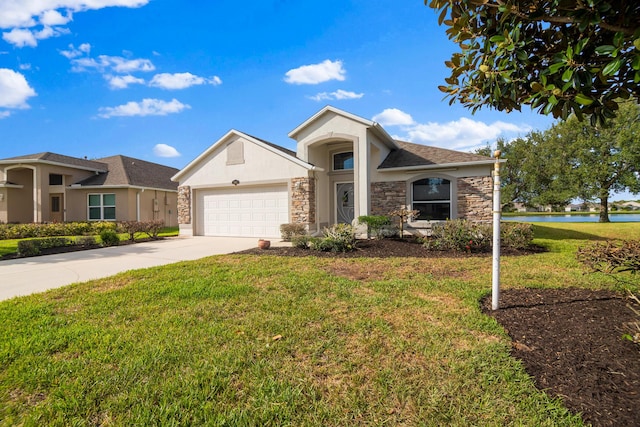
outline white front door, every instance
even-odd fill
[[[274,238],[280,236],[280,225],[289,222],[288,193],[286,185],[279,186],[246,188],[237,188],[210,190],[199,190],[197,203],[198,207],[197,234],[208,236],[267,237]]]
[[[353,181],[348,183],[336,183],[336,223],[344,223],[351,224],[354,219],[354,185]]]

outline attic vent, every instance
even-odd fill
[[[237,140],[228,145],[226,149],[227,157],[227,165],[244,164],[244,150],[243,141]]]

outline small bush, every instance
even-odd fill
[[[366,216],[361,216],[357,219],[359,223],[367,225],[367,232],[369,236],[377,239],[387,237],[387,233],[384,232],[391,224],[391,218],[387,216],[381,215],[368,215]]]
[[[45,238],[18,241],[18,254],[21,256],[32,256],[39,255],[43,249],[70,246],[74,244],[72,239],[60,237],[49,237]]]
[[[142,223],[137,221],[122,221],[118,223],[118,229],[122,232],[128,234],[128,239],[132,242],[134,242],[136,233],[143,232],[144,228]]]
[[[100,232],[100,238],[102,242],[103,246],[114,246],[119,245],[120,240],[118,235],[115,230],[105,229]]]
[[[36,240],[23,240],[18,242],[18,255],[23,256],[34,256],[39,255],[41,251],[39,246],[36,242]]]
[[[148,235],[152,239],[157,239],[160,232],[164,226],[164,220],[150,220],[146,221],[140,223],[140,231]]]
[[[501,244],[503,247],[517,249],[525,249],[531,246],[533,239],[533,225],[528,223],[501,223]]]
[[[296,223],[289,223],[287,224],[281,224],[280,227],[281,236],[284,241],[292,241],[293,238],[299,236],[303,236],[307,234],[306,228],[304,224]]]
[[[83,247],[88,247],[95,246],[97,245],[97,241],[95,237],[93,236],[82,236],[75,239],[75,245]]]
[[[425,248],[435,250],[450,250],[468,252],[485,252],[491,249],[492,233],[492,228],[490,224],[473,222],[468,220],[457,219],[447,221],[442,223],[434,224],[431,236],[425,240]]]
[[[460,219],[456,219],[433,225],[431,236],[425,239],[425,248],[433,250],[450,250],[466,252],[490,252],[492,247],[493,227],[491,223],[481,223]],[[501,247],[521,250],[530,247],[533,239],[533,228],[531,224],[517,223],[501,223]]]
[[[298,236],[294,236],[291,238],[292,246],[297,248],[304,249],[309,249],[310,247],[311,242],[315,240],[319,240],[318,238],[307,235],[300,235]]]
[[[324,229],[323,233],[325,237],[318,242],[313,242],[311,249],[316,249],[321,251],[344,252],[354,250],[356,245],[355,228],[349,224],[334,224],[333,226]]]

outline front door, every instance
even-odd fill
[[[63,222],[63,194],[50,194],[50,221],[55,222]]]
[[[351,224],[354,219],[354,185],[353,181],[348,183],[336,183],[336,223],[344,223]]]

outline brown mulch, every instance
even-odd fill
[[[638,316],[628,307],[630,300],[624,295],[609,291],[596,291],[574,288],[562,289],[507,289],[501,293],[499,310],[491,311],[490,296],[479,302],[483,311],[494,318],[505,328],[512,340],[512,355],[520,360],[538,388],[563,401],[566,407],[575,413],[581,413],[584,421],[595,426],[640,426],[640,347],[630,341],[622,339],[622,335],[631,331],[630,323],[638,321]],[[416,242],[385,239],[359,242],[357,251],[347,253],[326,253],[288,247],[275,247],[267,250],[253,249],[242,253],[266,255],[334,257],[346,258],[359,257],[434,257],[491,256],[487,254],[481,255],[427,251]],[[527,251],[506,253],[506,255],[526,255]]]

